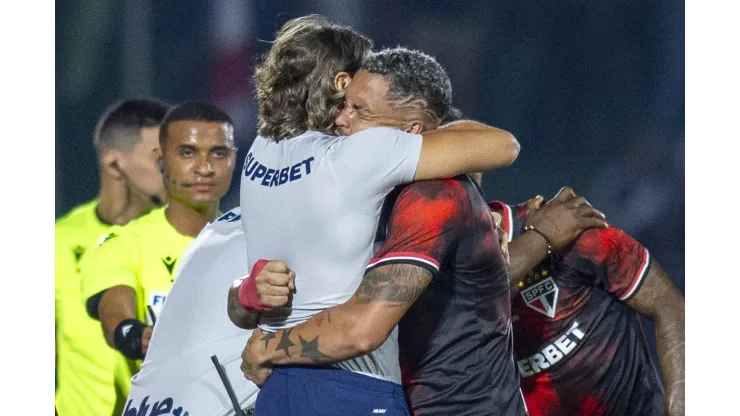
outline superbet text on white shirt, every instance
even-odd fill
[[[261,314],[260,329],[271,331],[300,324],[321,311],[345,302],[354,294],[362,279],[365,267],[373,255],[373,244],[384,199],[395,186],[409,182],[413,179],[421,151],[422,136],[380,126],[362,131],[349,136],[330,136],[313,130],[286,140],[277,141],[257,136],[249,152],[241,176],[240,198],[247,249],[250,259],[283,260],[296,274],[296,292],[293,296],[291,310],[279,309]],[[370,354],[336,364],[341,368],[397,383],[401,383],[398,359],[397,332],[395,328],[388,340],[378,349]]]

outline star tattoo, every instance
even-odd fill
[[[265,349],[267,349],[268,345],[271,340],[276,338],[276,334],[273,332],[266,332],[262,338],[260,340],[265,342]]]
[[[301,350],[300,357],[309,359],[315,363],[319,363],[323,360],[330,359],[333,358],[319,351],[318,346],[318,335],[312,341],[307,341],[299,335],[299,340],[301,344]]]
[[[289,340],[292,329],[284,329],[283,333],[279,342],[276,347],[276,350],[281,349],[285,352],[286,356],[290,357],[289,350],[290,347],[296,345]]]

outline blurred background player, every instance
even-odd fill
[[[251,258],[281,258],[296,269],[296,287],[291,308],[269,311],[262,307],[254,294],[252,279],[242,282],[256,310],[261,310],[260,327],[268,331],[295,326],[321,311],[349,299],[362,281],[362,270],[372,255],[374,238],[384,198],[398,184],[478,170],[503,168],[514,162],[519,152],[518,141],[507,131],[470,121],[463,121],[446,129],[424,132],[422,123],[414,123],[411,133],[388,127],[371,128],[345,137],[333,136],[333,122],[342,103],[342,92],[369,51],[370,42],[352,29],[330,24],[322,18],[309,17],[292,20],[283,27],[255,75],[260,112],[259,132],[248,154],[241,183],[241,202],[248,254]],[[334,411],[345,414],[374,410],[366,397],[379,384],[387,392],[376,406],[403,412],[405,408],[394,333],[391,340],[370,354],[339,363],[340,370],[314,372],[310,369],[282,367],[294,388],[286,392],[274,375],[258,394],[256,412],[267,416],[285,404],[286,396],[292,408],[323,394],[314,389],[318,385],[354,385],[357,397],[339,395],[341,402],[334,405]],[[363,114],[372,109],[359,102],[353,104],[352,111]],[[339,383],[322,383],[323,377],[340,379]],[[426,114],[423,122],[433,122]]]
[[[118,361],[115,352],[108,347],[97,323],[87,315],[80,290],[79,264],[86,253],[112,225],[122,225],[164,203],[165,193],[161,177],[152,159],[152,154],[159,145],[159,124],[169,108],[161,101],[144,99],[132,99],[117,102],[108,107],[100,118],[94,133],[94,146],[97,153],[100,182],[98,197],[77,207],[55,223],[55,310],[57,353],[57,376],[56,407],[64,415],[107,415],[120,414],[122,399],[114,381],[114,365]]]
[[[172,283],[177,260],[206,224],[217,217],[220,199],[227,191],[231,181],[236,151],[233,140],[233,125],[229,116],[218,108],[206,103],[190,102],[173,107],[163,119],[159,134],[161,152],[152,159],[153,164],[158,160],[164,181],[168,203],[166,207],[157,209],[123,227],[116,227],[101,239],[99,247],[92,251],[82,266],[82,296],[90,316],[100,320],[106,341],[130,360],[140,360],[146,355],[154,318],[162,306]],[[138,362],[130,361],[129,378],[137,370]]]
[[[511,259],[510,274],[513,286],[512,309],[516,358],[520,370],[522,389],[531,416],[571,416],[684,415],[684,298],[645,247],[621,230],[612,227],[585,231],[572,245],[556,236],[557,224],[531,226],[542,209],[565,193],[572,195],[572,190],[566,188],[544,206],[542,196],[514,207],[494,200],[490,206],[502,215],[502,226],[513,238],[509,246]],[[639,314],[655,321],[658,354],[663,375],[662,386],[644,335]],[[583,197],[570,199],[577,206],[584,206]]]

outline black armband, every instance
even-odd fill
[[[113,338],[115,348],[128,358],[133,360],[145,358],[141,351],[142,345],[142,336],[143,332],[147,325],[136,319],[128,319],[121,322],[115,329]]]
[[[98,311],[99,305],[105,290],[104,290],[87,299],[86,304],[86,309],[89,316],[94,319],[99,320],[99,315]]]

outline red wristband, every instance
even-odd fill
[[[238,291],[239,302],[248,310],[262,312],[268,311],[274,308],[270,306],[264,305],[260,300],[257,294],[256,278],[268,262],[268,260],[260,259],[253,266],[250,274],[240,285]]]

